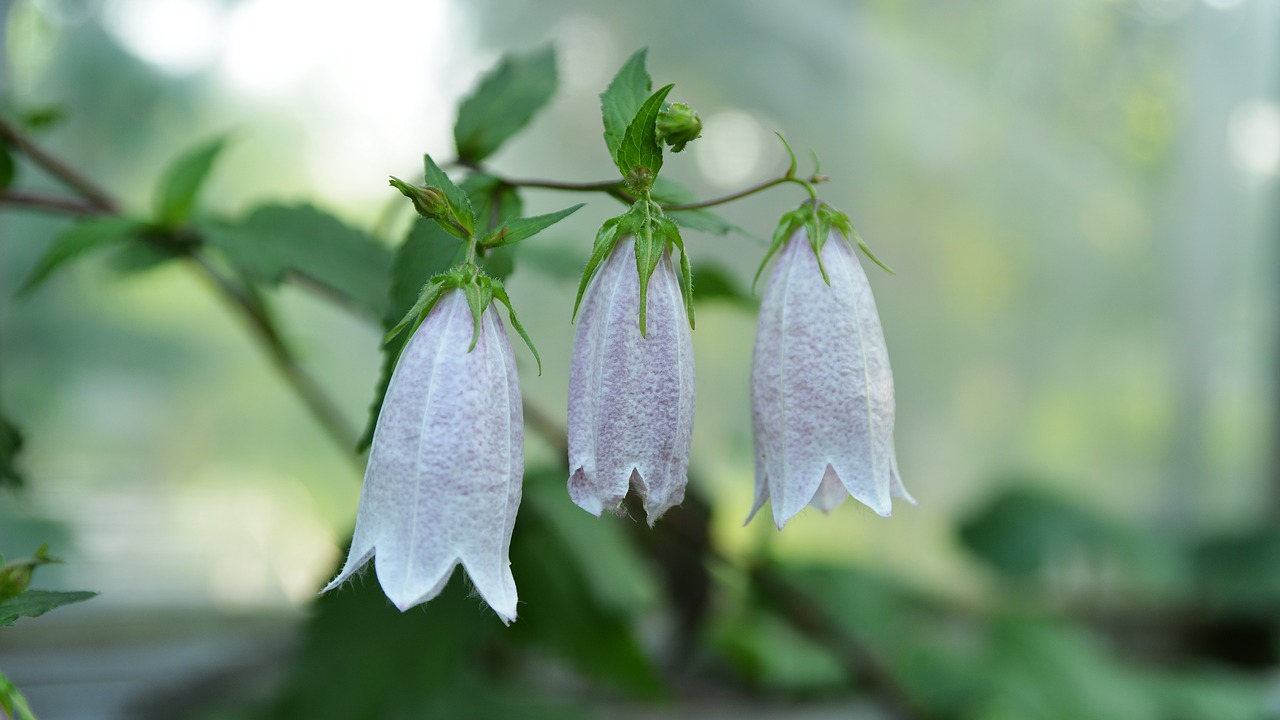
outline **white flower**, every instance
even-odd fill
[[[340,573],[323,591],[333,590],[373,558],[377,577],[387,597],[402,611],[436,597],[460,562],[480,595],[506,623],[516,618],[517,593],[509,562],[509,545],[520,499],[524,464],[522,405],[513,353],[496,308],[484,309],[474,349],[468,351],[476,324],[462,290],[446,289],[404,349],[389,384],[374,433],[350,553]]]
[[[825,281],[805,228],[792,232],[771,274],[760,310],[752,369],[752,395],[756,464],[756,499],[748,521],[769,499],[778,529],[810,503],[827,513],[850,495],[884,517],[891,514],[891,495],[914,502],[901,483],[894,448],[894,386],[886,347],[871,288],[848,240],[832,230],[820,249],[829,284]]]
[[[633,237],[620,238],[588,286],[575,338],[570,377],[568,425],[570,476],[567,487],[574,503],[595,515],[618,507],[632,485],[641,493],[650,524],[684,499],[695,406],[694,368],[690,326],[669,251],[664,251],[650,279],[647,291],[646,335],[642,336],[638,324],[640,291]]]

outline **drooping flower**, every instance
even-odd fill
[[[509,546],[522,490],[523,462],[523,413],[515,361],[503,324],[490,300],[493,296],[508,304],[499,282],[471,276],[471,285],[430,284],[418,309],[427,314],[403,350],[388,386],[374,433],[350,553],[340,573],[322,592],[336,588],[372,559],[384,593],[402,611],[432,599],[441,591],[460,562],[480,595],[506,623],[516,618],[517,593],[509,561]]]
[[[852,230],[847,218],[824,205],[798,211],[782,222],[772,251],[781,250],[765,291],[759,316],[752,368],[752,394],[757,494],[748,522],[768,499],[778,528],[809,504],[827,513],[851,495],[884,517],[891,515],[891,495],[915,503],[900,481],[894,446],[895,392],[886,345],[871,289],[847,237]]]
[[[618,507],[632,486],[641,494],[650,524],[684,499],[695,406],[694,367],[689,317],[668,246],[662,248],[642,294],[638,269],[636,241],[632,235],[613,240],[603,264],[587,286],[575,338],[570,375],[568,426],[570,473],[568,488],[572,501],[595,516]]]

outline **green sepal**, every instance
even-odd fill
[[[574,213],[585,205],[581,203],[560,211],[526,218],[514,218],[503,222],[492,230],[480,243],[483,248],[494,248],[512,244],[529,238]]]
[[[617,151],[616,163],[623,177],[632,182],[638,176],[643,178],[645,174],[635,172],[639,167],[648,170],[647,184],[631,188],[636,194],[645,195],[663,165],[662,150],[656,138],[656,121],[665,98],[673,88],[674,84],[668,84],[651,95],[643,104],[627,128]]]
[[[680,288],[686,311],[691,330],[695,328],[693,298],[693,291],[691,265],[678,227],[671,219],[664,217],[660,217],[655,220],[663,234],[666,241],[680,253]]]
[[[0,568],[0,601],[6,600],[22,593],[28,588],[34,569],[42,565],[62,563],[61,559],[48,554],[47,544],[42,544],[31,557],[18,559],[4,564]]]
[[[407,327],[412,326],[412,330],[415,330],[449,287],[447,283],[450,273],[444,273],[431,278],[423,287],[416,302],[403,318],[386,333],[383,340],[384,344],[390,343]]]
[[[491,288],[492,297],[507,307],[510,322],[512,326],[524,341],[534,356],[537,363],[539,376],[542,372],[540,356],[530,337],[518,319],[504,286],[500,280],[493,278]]]
[[[628,214],[608,219],[602,225],[598,231],[592,252],[582,274],[575,302],[571,320],[575,319],[582,299],[590,281],[601,263],[613,249],[619,237],[619,225]]]
[[[624,64],[601,95],[601,107],[605,141],[611,157],[617,162],[618,150],[628,126],[651,91],[651,80],[646,68],[647,48],[642,48],[634,53]]]
[[[852,240],[861,251],[871,260],[882,269],[892,275],[897,274],[876,256],[858,233],[845,213],[835,210],[832,222],[847,240]]]
[[[424,176],[426,185],[443,191],[448,216],[444,218],[435,218],[445,230],[462,239],[468,239],[475,234],[475,212],[467,194],[452,181],[448,176],[434,161],[429,154],[424,154]]]
[[[473,335],[468,349],[468,353],[475,349],[481,330],[481,321],[483,313],[492,299],[492,292],[491,287],[488,283],[472,282],[463,285],[461,289],[472,313],[474,324]]]
[[[661,233],[655,235],[654,220],[648,213],[648,202],[641,200],[637,205],[645,204],[645,214],[634,234],[635,238],[634,249],[639,280],[639,328],[642,337],[647,337],[647,292],[649,281],[661,258],[667,242]]]
[[[770,245],[755,274],[752,285],[752,293],[755,293],[759,278],[772,257],[779,251],[796,228],[798,222],[803,223],[803,219],[797,215],[810,203],[806,203],[796,210],[783,214],[774,232]]]

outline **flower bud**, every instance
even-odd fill
[[[506,623],[515,619],[517,594],[508,559],[510,540],[521,495],[523,471],[523,417],[518,378],[512,350],[496,309],[485,302],[477,320],[463,289],[445,289],[403,350],[388,387],[374,433],[350,553],[340,573],[323,591],[333,590],[373,558],[379,582],[388,598],[402,611],[436,597],[444,587],[458,562],[462,564],[479,594]]]
[[[451,213],[443,191],[437,187],[413,185],[393,176],[390,180],[390,184],[411,200],[415,209],[422,216],[433,219],[446,219],[451,217]]]
[[[680,153],[688,143],[700,137],[702,129],[702,122],[699,116],[689,105],[681,103],[671,103],[662,108],[656,120],[655,128],[657,140],[660,145],[664,143],[670,146],[673,153]]]
[[[898,471],[893,439],[895,408],[893,380],[881,325],[868,281],[847,239],[829,230],[825,242],[810,243],[811,224],[795,228],[780,253],[765,291],[759,316],[752,370],[752,396],[756,465],[756,497],[748,522],[768,499],[778,529],[809,503],[828,513],[850,495],[883,516],[891,515],[891,495],[915,503],[903,486]]]
[[[648,282],[646,331],[643,336],[637,323],[640,295],[634,236],[619,239],[586,291],[575,338],[570,377],[568,427],[570,474],[568,489],[573,502],[594,515],[619,507],[631,486],[641,493],[650,525],[684,497],[694,415],[695,398],[693,353],[689,322],[669,250],[664,250]]]

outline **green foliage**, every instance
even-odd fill
[[[6,417],[0,414],[0,487],[20,488],[24,483],[24,478],[18,467],[17,458],[22,449],[24,441],[20,430]]]
[[[98,593],[82,591],[57,591],[27,590],[0,602],[0,626],[10,626],[20,617],[36,617],[64,605],[83,601],[94,597]]]
[[[220,136],[193,148],[176,159],[165,171],[156,190],[154,212],[156,225],[167,228],[174,228],[189,220],[196,207],[199,194],[216,160],[224,148],[227,141],[227,136]]]
[[[615,160],[621,173],[635,191],[642,194],[647,193],[663,164],[662,148],[655,137],[655,124],[663,103],[674,86],[670,84],[658,90],[645,101],[627,128],[618,147]],[[637,173],[637,169],[644,169],[647,173]]]
[[[454,133],[458,159],[468,163],[479,163],[493,153],[510,137],[527,124],[534,114],[546,104],[556,90],[557,78],[554,48],[549,46],[526,55],[507,54],[498,66],[485,76],[475,90],[460,105]]]
[[[624,134],[651,91],[651,80],[646,68],[647,48],[642,48],[633,54],[626,62],[613,79],[601,97],[601,103],[605,142],[612,158],[617,162],[618,153]]]
[[[447,211],[445,216],[435,218],[444,230],[461,239],[467,239],[475,233],[476,213],[466,192],[456,185],[429,155],[424,155],[424,176],[427,187],[437,188],[443,192]]]
[[[373,318],[383,318],[387,308],[387,281],[392,261],[392,253],[364,233],[345,224],[336,218],[310,205],[287,206],[265,205],[255,209],[239,220],[227,222],[207,222],[200,225],[208,244],[219,251],[245,276],[270,286],[292,279],[317,287],[364,315]]]
[[[35,720],[35,716],[25,698],[11,681],[0,672],[0,710],[4,711],[8,717],[14,720]]]
[[[525,218],[514,218],[502,222],[488,233],[482,242],[483,247],[492,248],[510,245],[533,236],[572,214],[585,205],[579,204],[556,212]]]
[[[696,303],[715,301],[721,301],[743,310],[754,311],[758,308],[758,301],[740,285],[733,273],[723,267],[707,263],[700,263],[697,284],[693,286],[692,300]]]
[[[56,237],[38,261],[18,291],[19,296],[32,292],[68,263],[88,253],[113,246],[121,246],[135,238],[142,226],[135,221],[121,217],[102,217],[82,221],[64,231]]]
[[[1280,604],[1280,528],[1269,525],[1261,526],[1203,538],[1193,543],[1189,549],[1190,559],[1196,579],[1194,586],[1200,590],[1202,600],[1216,611],[1263,618],[1273,622]]]

